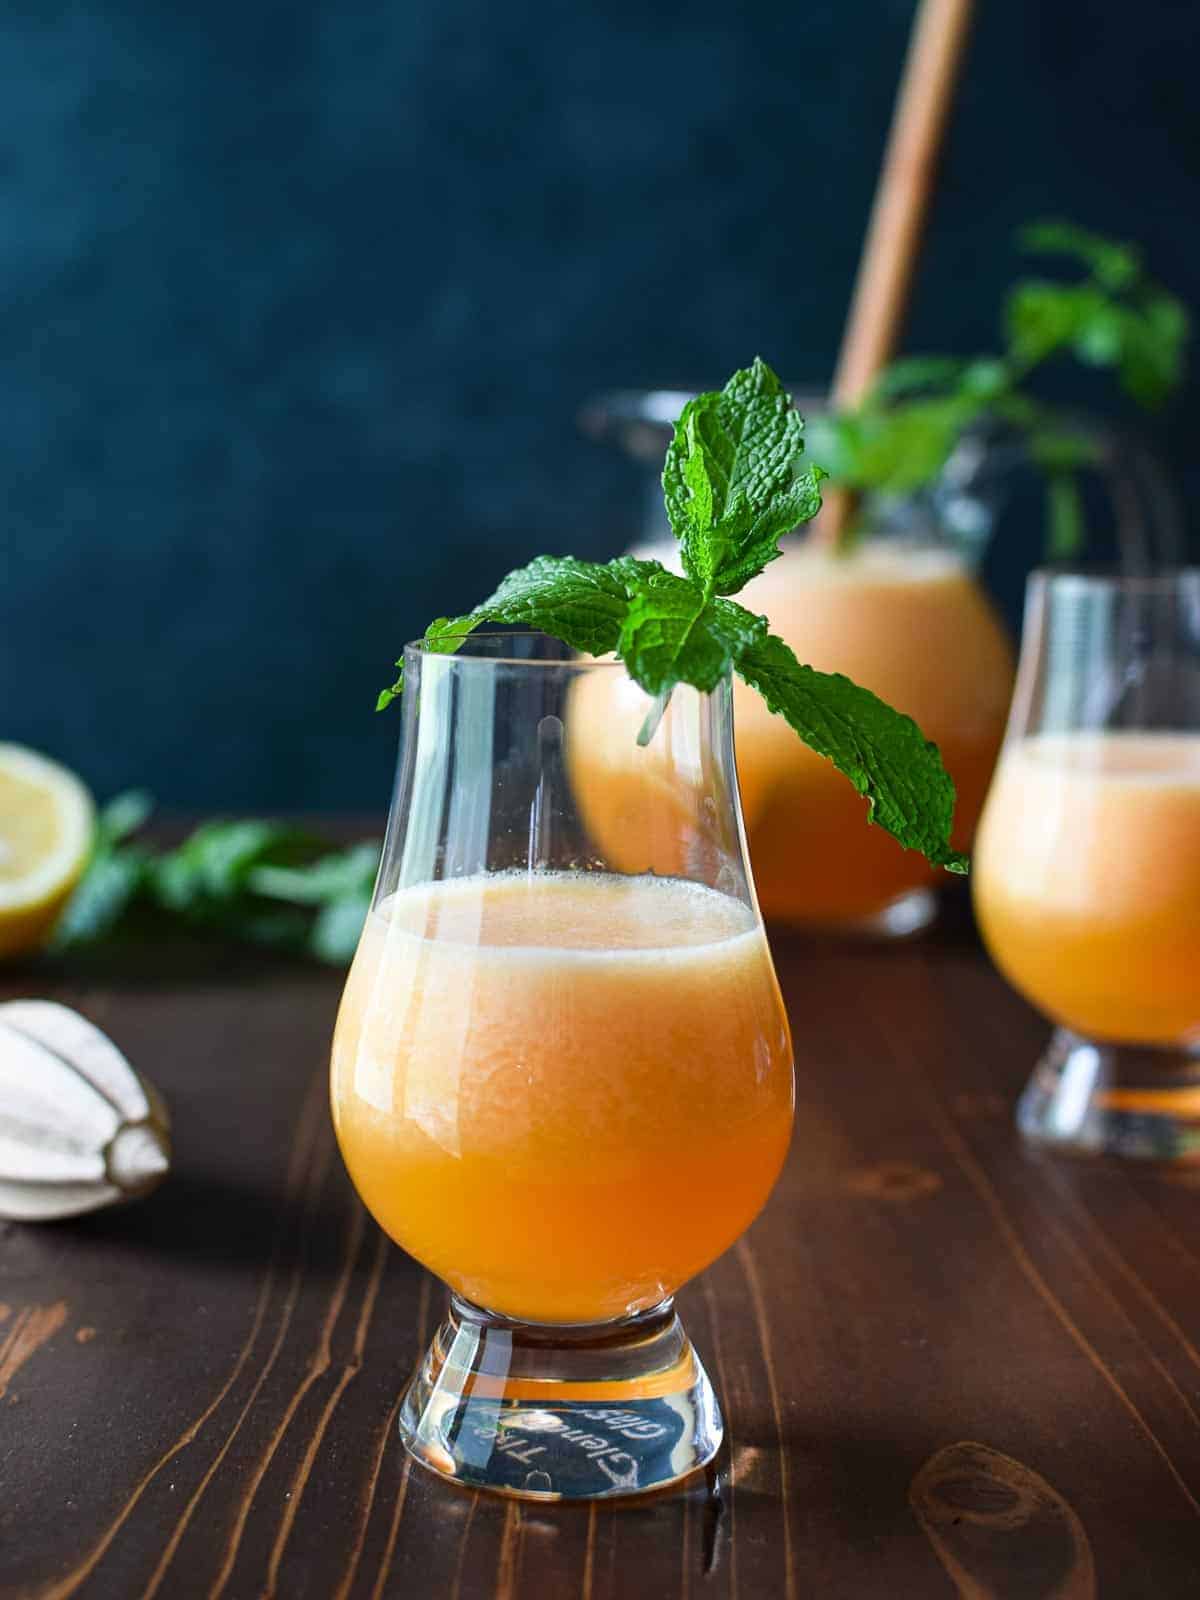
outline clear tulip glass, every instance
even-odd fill
[[[453,657],[407,648],[401,761],[375,897],[343,998],[333,1049],[332,1097],[338,1140],[357,1191],[388,1234],[451,1288],[450,1312],[407,1387],[399,1415],[405,1447],[429,1468],[468,1485],[543,1499],[625,1495],[663,1487],[705,1464],[718,1449],[723,1424],[710,1382],[673,1308],[672,1294],[736,1240],[765,1203],[787,1152],[794,1103],[788,1026],[749,876],[733,758],[731,688],[675,690],[646,745],[610,767],[596,755],[595,711],[623,666],[579,658],[543,634],[474,633]],[[659,871],[642,870],[648,844]]]
[[[1016,987],[1058,1026],[1018,1106],[1018,1126],[1032,1140],[1067,1149],[1166,1159],[1200,1157],[1200,570],[1182,570],[1140,577],[1091,572],[1037,572],[1031,577],[1017,686],[1004,748],[980,827],[972,876],[979,925],[994,960]]]

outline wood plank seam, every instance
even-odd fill
[[[733,1417],[728,1404],[729,1386],[724,1358],[723,1343],[715,1293],[710,1273],[702,1275],[701,1285],[708,1315],[725,1425],[725,1448],[732,1465],[735,1449],[735,1430]],[[728,1476],[728,1491],[726,1511],[730,1557],[730,1600],[738,1600],[736,1525],[736,1475],[731,1466]]]
[[[210,1403],[169,1448],[140,1478],[122,1508],[91,1549],[87,1557],[63,1577],[42,1590],[39,1600],[68,1600],[97,1567],[153,1481],[195,1439],[226,1398],[247,1365],[261,1329],[272,1290],[279,1255],[292,1220],[290,1213],[305,1178],[305,1165],[312,1146],[319,1135],[323,1102],[320,1081],[315,1075],[299,1115],[289,1157],[281,1214],[269,1267],[256,1301],[249,1333],[228,1376]]]
[[[285,1509],[269,1561],[265,1595],[272,1596],[276,1593],[281,1562],[306,1487],[330,1421],[346,1388],[361,1369],[365,1341],[374,1309],[385,1259],[386,1237],[379,1231],[376,1240],[375,1257],[360,1307],[350,1358],[345,1363],[319,1417],[291,1483]],[[357,1256],[366,1213],[360,1206],[354,1231],[353,1257]],[[332,1365],[327,1340],[322,1375]]]
[[[736,1250],[748,1287],[767,1378],[768,1389],[775,1429],[779,1462],[785,1572],[785,1600],[795,1600],[795,1577],[790,1520],[790,1476],[779,1389],[761,1283],[748,1238],[745,1234],[737,1243]]]
[[[208,1600],[218,1600],[232,1575],[251,1510],[261,1484],[303,1398],[316,1380],[328,1367],[329,1340],[345,1301],[356,1255],[362,1235],[362,1210],[355,1211],[344,1249],[337,1279],[331,1292],[313,1356],[309,1360],[304,1377],[285,1409],[283,1417],[273,1430],[251,1476],[247,1490],[240,1502],[222,1566],[208,1594]],[[263,1379],[274,1364],[288,1332],[298,1296],[299,1283],[297,1279],[297,1295],[293,1296]],[[332,1138],[327,1138],[323,1145],[315,1189],[319,1195],[329,1168],[332,1151]]]
[[[405,1454],[387,1538],[370,1600],[379,1600],[390,1571],[407,1496],[413,1464],[412,1457]],[[432,1279],[426,1273],[422,1280],[418,1319],[417,1351],[420,1360],[429,1336],[428,1322],[432,1285]],[[396,1425],[402,1397],[402,1392],[393,1404],[377,1459],[371,1486],[372,1501],[384,1453],[389,1442],[399,1434]],[[361,1544],[356,1547],[352,1564],[339,1595],[348,1593],[361,1553]],[[369,1519],[370,1506],[368,1502],[362,1528],[364,1540]]]
[[[944,1145],[988,1211],[1017,1267],[1087,1361],[1091,1364],[1159,1456],[1195,1516],[1200,1519],[1200,1507],[1174,1461],[1112,1371],[1052,1291],[1011,1224],[993,1185],[943,1108],[935,1091],[915,1059],[908,1062],[932,1113],[934,1125]],[[889,1057],[899,1065],[886,1034],[878,1034]]]

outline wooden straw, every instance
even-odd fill
[[[916,16],[832,388],[832,404],[841,409],[860,402],[895,348],[908,298],[947,116],[965,47],[973,0],[921,0]],[[813,535],[831,548],[836,543],[852,507],[852,496],[835,488],[825,494],[825,507]]]

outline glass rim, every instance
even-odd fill
[[[572,658],[559,659],[500,655],[470,654],[441,650],[428,646],[422,638],[404,643],[403,656],[424,660],[443,660],[453,664],[492,667],[507,666],[523,668],[568,670],[625,669],[625,662],[616,656],[592,657],[582,654]],[[460,632],[441,634],[440,639],[457,639],[463,641],[490,639],[518,639],[522,638],[555,639],[559,637],[534,628],[474,628]],[[560,640],[566,649],[575,648]]]
[[[1029,584],[1047,588],[1053,587],[1062,591],[1095,592],[1168,593],[1182,587],[1200,584],[1200,565],[1183,564],[1146,572],[1129,571],[1116,564],[1082,564],[1065,563],[1040,565],[1029,572]]]

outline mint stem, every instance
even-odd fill
[[[637,735],[637,744],[641,747],[647,746],[654,736],[666,711],[673,691],[669,689],[655,698],[647,714]]]

